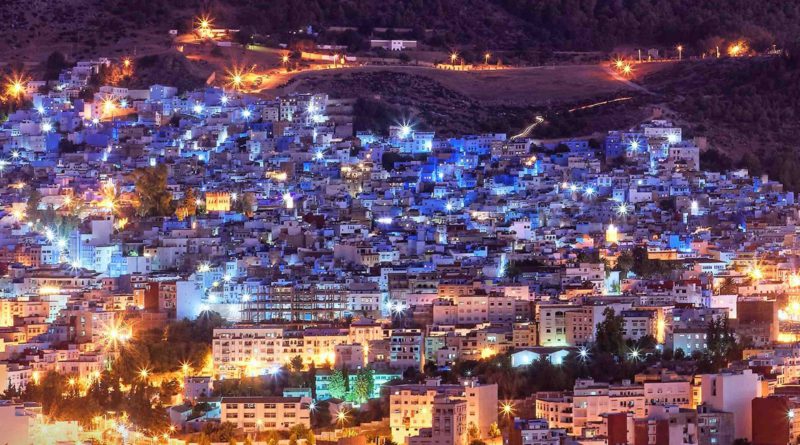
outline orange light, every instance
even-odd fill
[[[748,48],[747,47],[747,43],[743,41],[738,41],[740,42],[736,42],[729,46],[727,52],[730,57],[737,57],[743,55],[747,52]]]
[[[233,67],[227,71],[227,76],[228,80],[227,85],[228,87],[238,91],[241,90],[244,84],[247,74],[244,70],[238,67]]]
[[[626,75],[630,75],[632,72],[632,66],[629,64],[625,64],[622,69],[622,73]]]
[[[111,98],[106,98],[102,100],[102,112],[103,116],[113,115],[113,114],[117,107],[115,101]]]
[[[15,99],[17,99],[24,95],[27,82],[27,80],[24,76],[20,75],[14,75],[11,77],[7,78],[6,90],[6,94],[13,97]]]

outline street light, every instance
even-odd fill
[[[488,64],[489,58],[491,57],[491,53],[487,52],[484,54],[485,64],[489,65]]]
[[[514,408],[513,403],[509,402],[503,402],[501,406],[501,411],[503,415],[507,417],[513,414],[514,410]]]
[[[348,416],[346,409],[342,408],[336,413],[337,422],[343,425],[346,423]]]
[[[454,65],[458,58],[458,53],[456,52],[454,52],[450,54],[451,65]]]
[[[677,48],[679,55],[679,60],[682,60],[682,55],[683,47],[682,45],[678,45]]]

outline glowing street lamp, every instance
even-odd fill
[[[339,423],[343,425],[345,424],[348,418],[348,414],[346,410],[347,409],[340,409],[336,414],[337,423]]]
[[[633,70],[631,65],[629,64],[625,64],[622,68],[622,73],[627,76],[631,75]]]
[[[730,57],[737,57],[743,55],[747,50],[747,43],[740,41],[733,44],[729,46],[727,52]]]
[[[682,60],[682,55],[683,47],[682,45],[678,45],[676,49],[678,50],[679,60]]]
[[[503,402],[501,405],[501,410],[500,410],[503,415],[507,417],[511,416],[514,412],[514,408],[513,403],[509,402]]]
[[[489,60],[491,56],[491,53],[487,52],[484,54],[484,58],[485,64],[489,65],[488,64]]]
[[[227,86],[237,91],[241,90],[244,84],[246,74],[245,71],[238,67],[234,67],[226,71],[228,81]]]
[[[450,54],[451,65],[454,65],[455,63],[458,59],[458,53],[456,52],[454,52]]]
[[[113,98],[106,98],[101,101],[102,116],[113,116],[113,114],[116,109],[116,104]]]
[[[23,76],[19,75],[15,75],[12,77],[8,78],[6,86],[6,94],[10,96],[15,99],[19,99],[20,97],[24,96],[27,81]]]
[[[589,356],[589,352],[587,348],[585,347],[581,347],[579,350],[578,354],[580,358],[582,361],[586,361],[587,360]]]

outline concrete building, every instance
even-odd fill
[[[734,438],[745,438],[752,442],[752,431],[753,419],[752,415],[753,399],[761,397],[762,387],[759,375],[748,369],[739,373],[701,374],[701,402],[716,410],[734,413]]]
[[[303,425],[310,429],[310,398],[282,397],[223,397],[221,401],[221,420],[232,423],[246,432],[253,432],[261,430],[287,430],[295,425]]]
[[[420,385],[398,385],[390,388],[390,416],[389,423],[393,441],[398,444],[405,443],[406,438],[418,435],[422,429],[432,427],[433,418],[432,413],[434,401],[437,396],[444,396],[465,401],[467,410],[467,425],[475,425],[480,433],[481,437],[487,437],[491,423],[497,422],[497,385],[479,385],[471,380],[462,385],[443,385],[437,378]]]

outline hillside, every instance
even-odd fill
[[[359,31],[343,36],[320,35],[319,39],[326,41],[365,39],[377,27],[410,28],[409,36],[439,47],[478,51],[484,48],[543,54],[561,50],[610,50],[619,45],[649,45],[672,46],[680,42],[686,46],[687,54],[696,54],[717,44],[723,39],[746,39],[758,48],[795,41],[800,34],[800,3],[781,0],[703,0],[627,0],[423,0],[136,0],[6,0],[0,3],[0,23],[6,24],[4,37],[7,44],[0,48],[0,62],[28,59],[41,60],[55,48],[71,57],[139,51],[142,55],[168,45],[167,29],[188,30],[192,25],[192,18],[204,12],[210,13],[220,26],[239,28],[247,35],[254,34],[285,40],[299,36],[286,34],[311,24],[317,30],[330,26],[352,26]]]
[[[729,156],[730,160],[714,156],[714,162],[721,165],[707,165],[707,167],[725,167],[728,162],[749,168],[754,173],[767,173],[794,190],[800,190],[800,164],[797,138],[800,133],[800,57],[800,52],[789,50],[793,56],[744,59],[723,59],[716,61],[680,64],[652,74],[644,79],[644,84],[652,91],[656,92],[669,108],[677,112],[690,134],[708,136],[711,147]]]

